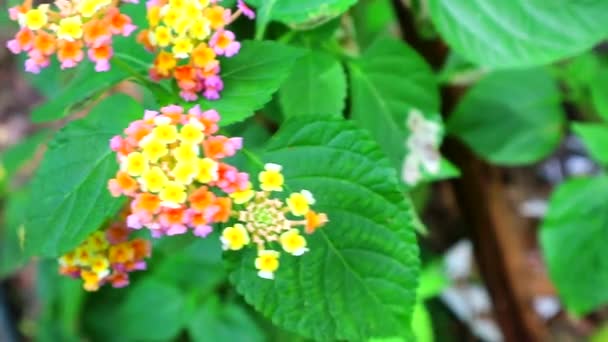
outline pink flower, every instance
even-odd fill
[[[117,152],[123,147],[124,141],[122,137],[118,135],[110,139],[110,147],[112,151]]]
[[[158,111],[146,110],[144,112],[144,120],[149,120],[155,118],[159,113]]]
[[[181,98],[182,98],[186,101],[190,102],[194,101],[198,99],[198,94],[197,96],[196,92],[187,90],[181,90],[179,94]]]
[[[226,30],[221,29],[215,32],[210,41],[208,45],[213,48],[217,55],[224,55],[228,57],[234,56],[240,49],[241,44],[235,41],[235,36],[233,32]]]
[[[203,238],[209,235],[212,231],[213,230],[211,226],[207,225],[197,225],[199,226],[195,226],[193,232],[194,235],[199,237],[203,237]]]
[[[255,12],[247,6],[243,0],[238,0],[237,3],[237,7],[244,15],[250,19],[255,19]]]

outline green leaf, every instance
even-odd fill
[[[172,340],[184,326],[185,320],[184,314],[185,302],[183,297],[179,290],[171,286],[153,279],[148,279],[136,285],[129,293],[125,301],[120,307],[117,313],[118,317],[118,322],[122,322],[127,324],[121,324],[120,335],[132,340],[141,341],[165,341]]]
[[[283,84],[279,92],[279,98],[282,110],[286,118],[293,116],[326,114],[332,116],[341,116],[344,108],[347,89],[345,73],[339,61],[330,55],[319,51],[308,50],[306,55],[300,58],[295,64],[290,75]]]
[[[608,18],[608,1],[566,1],[516,0],[502,1],[480,0],[464,1],[442,0],[429,0],[429,7],[432,20],[442,37],[454,50],[467,59],[480,65],[497,68],[530,67],[548,63],[583,52],[607,37],[608,30],[604,24]]]
[[[572,127],[577,136],[579,136],[583,142],[588,152],[593,159],[603,165],[608,166],[608,124],[588,123],[573,123]]]
[[[401,169],[405,156],[408,151],[406,141],[410,134],[406,120],[411,109],[420,109],[425,116],[441,125],[441,120],[439,114],[439,90],[434,76],[431,69],[421,57],[411,48],[399,41],[388,38],[382,38],[373,43],[363,54],[359,59],[349,63],[350,78],[352,119],[356,121],[361,127],[369,130],[398,170]],[[431,178],[426,173],[424,177]]]
[[[196,312],[192,317],[188,325],[188,330],[195,342],[216,341],[233,341],[246,342],[265,341],[264,337],[260,329],[246,311],[241,307],[232,303],[221,303],[215,297],[211,297],[207,302],[200,306]]]
[[[391,0],[365,0],[357,3],[350,12],[352,17],[355,28],[355,35],[357,42],[360,47],[366,48],[376,40],[378,36],[389,34],[391,28],[396,24],[397,20],[392,5]]]
[[[598,71],[598,72],[589,84],[591,95],[592,102],[594,107],[597,112],[604,120],[608,122],[608,68],[604,67]]]
[[[420,302],[415,306],[412,323],[412,327],[413,333],[417,342],[434,342],[434,337],[432,321],[430,313],[424,304]]]
[[[302,28],[308,28],[316,26],[344,13],[350,7],[355,4],[357,0],[309,0],[305,1],[297,0],[249,0],[248,2],[261,10],[264,21],[269,19],[278,21],[293,27]]]
[[[0,278],[8,275],[16,270],[24,264],[27,260],[22,251],[20,242],[19,233],[23,228],[24,219],[26,214],[27,204],[29,196],[28,189],[24,189],[11,194],[6,200],[6,205],[4,209],[4,214],[3,223],[0,227]]]
[[[166,257],[157,265],[153,269],[154,277],[163,281],[188,290],[194,289],[199,294],[210,292],[219,284],[227,279],[227,274],[221,262],[221,250],[217,233],[205,239],[197,239],[193,241],[190,236],[186,237],[190,243],[178,249],[166,253]],[[192,270],[204,270],[204,272],[192,272]],[[173,237],[167,239],[172,239],[176,239]]]
[[[288,75],[295,61],[301,54],[298,49],[274,42],[268,41],[245,41],[239,54],[232,58],[222,60],[221,64],[222,68],[221,76],[224,83],[224,89],[219,100],[212,101],[204,100],[200,102],[202,107],[207,109],[212,108],[218,110],[222,118],[221,125],[228,125],[245,119],[253,115],[255,111],[261,108],[271,100],[272,96],[279,88]]]
[[[54,137],[32,182],[32,195],[29,202],[26,223],[25,246],[26,254],[55,257],[75,247],[106,220],[118,211],[124,201],[112,198],[107,188],[107,180],[114,176],[118,166],[114,153],[110,150],[108,143],[112,136],[118,134],[132,121],[141,117],[143,110],[133,99],[125,95],[118,94],[107,98],[95,107],[86,118],[71,122]]]
[[[42,130],[28,137],[17,144],[9,148],[0,154],[0,184],[4,183],[5,180],[10,183],[17,172],[31,160],[40,146],[49,136],[49,130]]]
[[[413,228],[413,212],[400,188],[396,173],[377,145],[369,135],[348,122],[324,117],[309,117],[287,121],[268,146],[263,161],[283,164],[286,183],[291,190],[307,189],[314,193],[316,200],[315,208],[328,214],[330,222],[314,234],[306,237],[311,251],[300,257],[283,256],[274,282],[257,276],[254,266],[255,248],[245,250],[230,278],[250,304],[280,327],[317,340],[350,340],[357,341],[369,338],[407,334],[415,297],[419,267],[418,250]]]
[[[448,120],[448,131],[462,140],[480,156],[496,164],[503,165],[520,165],[527,164],[540,160],[550,154],[557,146],[561,140],[565,117],[560,102],[560,92],[554,80],[542,69],[531,69],[516,71],[502,71],[489,74],[468,91]]]
[[[423,268],[419,279],[418,298],[421,300],[429,299],[438,295],[443,291],[443,289],[449,285],[449,281],[443,269],[443,263],[440,261],[436,261]]]
[[[608,288],[608,259],[605,252],[608,241],[608,177],[603,176],[595,178],[572,179],[561,184],[551,197],[548,212],[541,227],[540,238],[544,259],[547,263],[552,281],[555,285],[562,300],[567,308],[575,313],[580,315],[588,313],[608,302],[608,292],[597,290]]]
[[[51,121],[65,117],[70,114],[73,109],[87,100],[96,96],[105,90],[128,78],[129,74],[121,69],[113,68],[107,72],[96,72],[92,63],[88,61],[83,61],[78,67],[75,75],[64,88],[58,91],[56,95],[33,109],[32,114],[32,121],[38,123]]]

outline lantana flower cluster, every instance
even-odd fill
[[[59,258],[60,274],[82,279],[84,289],[88,291],[95,291],[105,284],[110,284],[116,288],[127,286],[129,282],[129,272],[147,269],[145,259],[151,256],[151,245],[149,241],[141,238],[128,239],[132,231],[125,226],[124,223],[114,223],[104,231],[98,231],[92,234],[74,250]]]
[[[409,152],[403,161],[402,178],[408,185],[416,185],[422,178],[422,170],[432,174],[438,174],[440,170],[441,156],[439,152],[439,148],[441,136],[440,127],[436,122],[425,118],[421,112],[417,109],[413,109],[409,112],[406,124],[410,132],[409,136],[405,143]]]
[[[150,70],[151,79],[175,79],[180,90],[180,96],[187,101],[194,101],[201,94],[208,99],[218,99],[220,92],[223,88],[223,82],[219,75],[220,65],[217,56],[232,57],[238,53],[241,45],[236,40],[234,33],[225,28],[242,14],[254,19],[255,15],[241,0],[238,3],[238,10],[233,14],[231,10],[218,5],[216,1],[206,0],[148,0],[147,5],[147,17],[150,27],[139,33],[138,40],[145,45],[147,49],[157,54]]]
[[[257,257],[254,263],[260,277],[273,280],[275,273],[279,267],[280,252],[273,248],[279,244],[283,251],[294,256],[300,256],[308,251],[307,242],[300,230],[310,234],[327,222],[327,215],[313,211],[311,207],[316,202],[310,191],[304,190],[292,193],[284,200],[273,198],[272,194],[283,192],[284,177],[281,172],[283,167],[269,162],[258,176],[261,191],[254,191],[250,183],[245,190],[233,193],[230,195],[241,208],[233,214],[239,222],[223,230],[221,240],[224,250],[239,250],[250,244],[257,246]]]
[[[127,226],[134,229],[148,228],[154,237],[182,234],[192,230],[195,235],[205,238],[212,230],[211,224],[228,221],[231,212],[232,200],[227,196],[222,196],[217,193],[229,194],[245,190],[249,183],[249,177],[247,173],[240,172],[234,167],[223,162],[222,159],[232,156],[242,147],[242,138],[230,138],[217,134],[220,117],[217,111],[213,110],[202,111],[198,105],[193,107],[186,113],[182,107],[175,105],[160,108],[160,112],[146,111],[143,119],[132,122],[124,132],[127,137],[117,136],[110,141],[111,149],[116,152],[120,168],[115,177],[109,181],[109,188],[113,196],[125,195],[132,198],[131,205],[132,214],[127,217]]]
[[[20,29],[12,40],[8,41],[7,46],[10,51],[16,54],[25,53],[29,56],[25,63],[25,70],[32,73],[38,73],[50,64],[51,55],[56,55],[62,69],[76,67],[85,57],[85,53],[91,61],[95,63],[95,70],[100,72],[110,70],[110,60],[113,55],[112,40],[115,35],[129,36],[135,29],[130,17],[120,12],[118,5],[118,0],[57,0],[52,4],[43,4],[33,7],[32,0],[26,0],[23,4],[9,9],[9,17],[20,24]],[[128,2],[137,2],[137,0],[122,0]]]

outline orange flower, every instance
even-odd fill
[[[77,63],[81,61],[83,57],[82,45],[82,41],[73,41],[73,42],[61,40],[59,42],[59,48],[57,54],[58,59],[61,63],[61,69],[75,67]]]
[[[164,51],[162,51],[156,56],[154,63],[154,69],[160,77],[169,77],[172,71],[176,66],[177,62],[172,54]]]
[[[192,51],[191,55],[191,59],[194,66],[198,68],[207,69],[210,64],[215,61],[216,55],[213,49],[209,48],[205,43],[201,43]]]
[[[199,212],[203,212],[207,208],[215,202],[216,196],[205,187],[203,186],[198,189],[190,195],[189,200],[192,208]]]
[[[109,255],[108,255],[110,263],[114,264],[115,263],[125,263],[133,260],[135,254],[129,243],[122,243],[122,244],[111,246],[109,250]]]
[[[159,197],[153,194],[149,193],[141,193],[137,198],[136,210],[143,210],[149,213],[156,213],[160,208],[161,201]]]
[[[55,37],[43,31],[40,31],[34,39],[34,49],[38,51],[44,55],[51,55],[55,51],[56,43]]]
[[[171,225],[180,225],[183,223],[184,219],[185,210],[182,208],[166,208],[161,215],[161,220],[165,222],[166,224]]]
[[[226,25],[229,18],[226,11],[224,7],[218,6],[214,6],[205,9],[204,14],[210,22],[210,26],[215,30],[222,28]]]
[[[151,253],[151,246],[150,241],[143,239],[133,239],[135,240],[131,241],[131,246],[134,252],[134,258],[139,260],[142,259],[150,257]]]
[[[317,213],[312,210],[309,210],[305,217],[306,221],[306,225],[305,229],[306,233],[311,234],[315,232],[315,230],[319,228],[328,222],[328,219],[326,214],[322,213]]]
[[[217,211],[213,217],[213,220],[219,222],[227,222],[230,216],[232,204],[232,202],[229,198],[225,197],[221,197],[216,199],[215,204],[218,208],[219,210]]]
[[[83,38],[87,45],[95,47],[100,45],[105,44],[111,41],[112,32],[110,27],[106,21],[98,20],[91,20],[83,26],[84,33],[83,34]]]

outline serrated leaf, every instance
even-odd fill
[[[118,322],[128,322],[128,324],[121,325],[120,335],[125,337],[129,340],[140,341],[165,341],[172,340],[184,326],[185,320],[184,313],[185,301],[179,290],[171,286],[153,279],[149,279],[136,285],[129,293],[125,301],[118,310]]]
[[[557,146],[561,140],[565,117],[561,105],[561,95],[554,79],[541,68],[515,71],[501,71],[489,74],[468,91],[448,120],[447,125],[448,131],[462,140],[476,153],[485,159],[500,165],[520,165],[527,164],[540,160],[550,154]]]
[[[282,164],[288,187],[293,190],[307,189],[313,192],[317,201],[314,208],[329,214],[330,223],[307,238],[311,251],[300,257],[283,256],[274,282],[257,276],[254,266],[255,251],[251,248],[244,253],[231,277],[239,292],[259,311],[283,328],[317,340],[362,340],[372,337],[407,335],[414,303],[419,268],[418,251],[412,223],[412,209],[401,192],[396,173],[369,134],[342,120],[319,117],[294,119],[285,123],[267,148],[262,160]]]
[[[88,61],[83,61],[78,67],[75,75],[64,88],[57,92],[55,96],[49,99],[42,104],[34,108],[31,114],[32,121],[37,123],[46,122],[62,118],[70,114],[73,108],[87,100],[94,97],[103,91],[128,78],[129,74],[121,69],[115,68],[107,72],[96,72],[92,63]]]
[[[442,37],[455,50],[465,58],[480,65],[497,68],[529,67],[548,63],[583,52],[607,37],[608,30],[604,24],[608,18],[608,2],[594,0],[580,1],[558,0],[560,1],[526,0],[492,1],[488,0],[456,1],[452,0],[429,0],[429,8],[432,20]]]
[[[608,292],[597,290],[608,288],[608,260],[605,255],[608,232],[608,177],[603,176],[596,178],[573,179],[561,184],[554,193],[551,198],[547,215],[542,224],[540,235],[540,240],[545,262],[547,262],[551,279],[567,309],[579,315],[588,313],[599,307],[608,303]]]
[[[345,73],[339,61],[332,56],[323,52],[308,50],[306,54],[295,63],[291,73],[282,86],[279,92],[279,100],[285,117],[324,114],[331,116],[341,116],[344,108],[347,89]]]
[[[136,40],[136,31],[128,37],[116,36],[112,39],[114,48],[118,55],[127,56],[133,61],[137,61],[139,65],[129,65],[130,70],[123,69],[119,61],[120,57],[116,57],[110,60],[111,68],[108,72],[95,72],[93,63],[88,60],[83,60],[74,72],[73,76],[63,87],[53,90],[53,96],[48,98],[44,103],[34,108],[31,114],[32,121],[37,123],[51,121],[63,118],[71,114],[71,111],[89,99],[94,98],[108,89],[132,76],[131,71],[139,73],[147,78],[147,73],[142,66],[148,64],[152,61],[153,55],[147,52]],[[144,2],[137,4],[127,4],[120,10],[131,17],[135,25],[142,27],[146,21],[146,7]]]
[[[228,125],[245,119],[253,115],[255,111],[261,108],[271,100],[272,96],[279,88],[288,75],[295,61],[302,54],[298,49],[274,42],[268,41],[244,41],[241,50],[235,57],[222,60],[221,65],[222,70],[221,75],[224,85],[224,89],[221,93],[221,99],[214,101],[203,100],[199,103],[205,108],[213,108],[219,111],[222,118],[221,125]]]
[[[118,134],[132,121],[141,117],[143,110],[133,99],[125,95],[118,94],[105,99],[94,108],[86,118],[71,122],[54,137],[32,182],[32,190],[27,212],[25,242],[26,254],[54,257],[75,247],[108,218],[116,213],[124,201],[112,198],[107,189],[107,180],[113,177],[118,167],[114,154],[108,146],[109,139],[114,135]]]
[[[305,1],[297,0],[249,0],[248,2],[264,11],[264,17],[281,22],[288,25],[297,27],[302,26],[308,28],[325,22],[343,13],[356,3],[356,0],[309,0]]]
[[[188,330],[195,342],[218,341],[260,342],[265,340],[263,335],[259,328],[246,311],[241,307],[232,303],[220,303],[216,298],[212,297],[202,304],[190,319],[188,326]]]
[[[412,49],[400,41],[389,38],[382,38],[375,41],[363,54],[359,59],[349,63],[351,98],[351,116],[361,127],[369,130],[393,163],[394,167],[401,170],[404,158],[408,152],[406,141],[410,134],[406,121],[409,113],[414,108],[420,110],[425,116],[441,125],[441,119],[439,114],[439,90],[434,76],[431,69],[421,57]],[[424,177],[429,180],[435,178],[425,173]]]
[[[600,164],[608,166],[608,124],[590,123],[573,123],[572,128],[576,135],[580,137],[586,148],[590,156]]]

